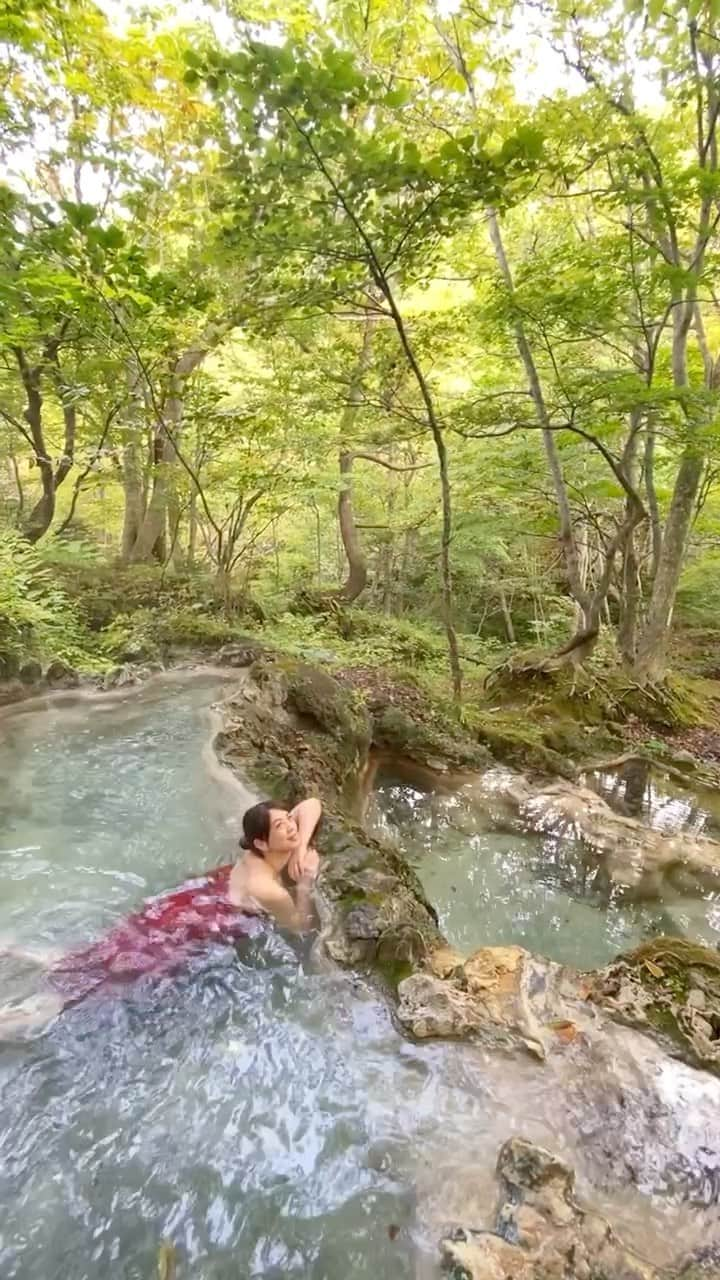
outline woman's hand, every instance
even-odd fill
[[[287,869],[290,878],[297,882],[302,879],[313,880],[317,877],[319,866],[319,856],[316,849],[312,846],[300,846],[290,858]]]

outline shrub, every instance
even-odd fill
[[[15,530],[5,529],[0,534],[0,667],[4,675],[14,674],[24,661],[32,658],[44,661],[60,660],[74,666],[97,667],[98,663],[91,654],[87,635],[77,611],[55,578],[52,568],[44,563],[39,551],[31,545]]]
[[[101,633],[99,639],[103,653],[117,662],[138,659],[158,660],[174,648],[209,648],[218,647],[233,640],[238,634],[237,628],[221,617],[205,614],[198,605],[178,608],[164,612],[159,609],[142,608],[117,615]]]

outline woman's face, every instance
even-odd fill
[[[295,820],[288,811],[281,809],[271,809],[270,814],[270,825],[268,837],[266,844],[266,852],[274,854],[286,854],[288,859],[298,846],[299,840],[298,828]]]

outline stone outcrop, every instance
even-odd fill
[[[457,1280],[591,1280],[671,1280],[720,1280],[720,1254],[709,1249],[696,1257],[682,1260],[673,1271],[656,1268],[624,1245],[603,1217],[580,1206],[575,1198],[573,1171],[549,1152],[522,1139],[513,1138],[500,1149],[497,1172],[501,1193],[492,1230],[457,1229],[441,1243],[445,1268]]]
[[[223,706],[224,728],[214,742],[220,760],[288,806],[311,793],[321,796],[325,806],[322,839],[323,860],[320,883],[323,902],[323,945],[336,962],[352,965],[375,964],[393,984],[417,966],[441,940],[435,912],[427,901],[418,878],[398,852],[366,835],[350,816],[367,759],[371,735],[370,718],[354,694],[323,671],[291,659],[264,655],[250,666],[246,680]]]
[[[583,985],[580,977],[554,963],[532,955],[520,947],[483,947],[466,958],[445,945],[431,955],[425,969],[408,977],[399,986],[398,1019],[403,1027],[417,1038],[448,1037],[471,1037],[489,1046],[508,1048],[525,1048],[544,1061],[557,1041],[559,1030],[572,1027],[576,1035],[580,1026],[588,1027],[593,1019],[587,1005],[588,988]]]
[[[485,769],[492,763],[491,752],[470,731],[427,695],[426,691],[407,681],[401,681],[371,668],[359,666],[340,671],[337,677],[343,685],[361,697],[370,719],[373,745],[378,750],[428,768],[438,773]]]
[[[672,1051],[681,1053],[686,1060],[720,1074],[720,952],[677,938],[660,937],[647,942],[592,977],[591,988],[592,999],[616,1017],[666,1038]]]
[[[720,1112],[720,1081],[696,1069],[714,1065],[695,1045],[672,1040],[639,1002],[617,1007],[614,967],[597,973],[581,974],[515,947],[485,947],[466,958],[445,945],[431,955],[425,968],[399,982],[397,1019],[406,1032],[416,1038],[464,1038],[476,1044],[481,1052],[508,1054],[508,1072],[512,1072],[509,1055],[531,1055],[543,1064],[536,1094],[557,1117],[557,1133],[567,1149],[576,1149],[581,1134],[580,1161],[594,1184],[612,1187],[645,1185],[662,1192],[669,1183],[681,1194],[702,1204],[720,1201],[720,1150],[716,1117]],[[720,1014],[720,1001],[708,993],[704,1019],[709,1020],[710,1004]],[[711,961],[716,953],[695,949]],[[518,1099],[517,1116],[523,1116],[523,1102]]]
[[[416,1039],[460,1037],[475,1045],[478,1053],[507,1056],[509,1070],[525,1081],[528,1069],[538,1072],[529,1098],[543,1095],[543,1108],[556,1118],[561,1149],[577,1151],[578,1171],[598,1188],[648,1187],[662,1194],[670,1185],[679,1197],[705,1206],[720,1199],[720,1149],[712,1135],[720,1109],[720,1081],[696,1067],[712,1065],[711,1054],[700,1054],[698,1034],[714,1027],[720,1008],[711,984],[704,992],[707,1003],[701,1010],[698,994],[683,1002],[694,1029],[694,1043],[669,1034],[641,1001],[627,998],[629,976],[620,987],[615,965],[597,974],[580,974],[515,947],[483,948],[466,958],[448,945],[439,932],[436,917],[413,870],[395,849],[369,837],[354,818],[358,778],[364,767],[373,730],[370,716],[354,693],[327,674],[290,659],[263,655],[250,666],[242,683],[223,707],[224,728],[215,741],[220,759],[282,803],[290,804],[312,792],[324,800],[325,816],[321,840],[322,949],[335,961],[353,966],[372,966],[398,991],[397,1020],[405,1032]],[[514,774],[521,799],[545,793]],[[500,803],[518,822],[519,805],[501,794]],[[517,1115],[528,1114],[528,1103],[521,1084]],[[491,1270],[470,1275],[516,1275]],[[545,1272],[517,1272],[541,1280]],[[615,1271],[613,1277],[646,1274]],[[701,990],[694,977],[687,990]]]

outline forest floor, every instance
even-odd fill
[[[634,751],[703,775],[705,780],[720,784],[720,629],[678,626],[673,635],[668,679],[660,688],[642,689],[618,665],[610,634],[603,635],[591,662],[578,672],[570,670],[516,676],[507,661],[516,651],[492,637],[460,635],[464,674],[463,704],[459,713],[451,698],[444,637],[438,625],[416,619],[391,617],[364,607],[330,607],[322,613],[305,613],[285,607],[267,609],[244,597],[230,603],[216,599],[211,582],[194,578],[172,579],[151,570],[109,571],[100,568],[65,575],[64,588],[73,611],[74,631],[59,627],[55,652],[26,652],[6,675],[14,678],[13,699],[23,695],[22,679],[31,693],[40,669],[55,666],[61,674],[69,668],[99,680],[111,680],[113,671],[140,670],[209,656],[246,637],[328,670],[376,710],[384,705],[443,735],[455,734],[488,748],[495,758],[522,767],[572,777],[584,764]]]

